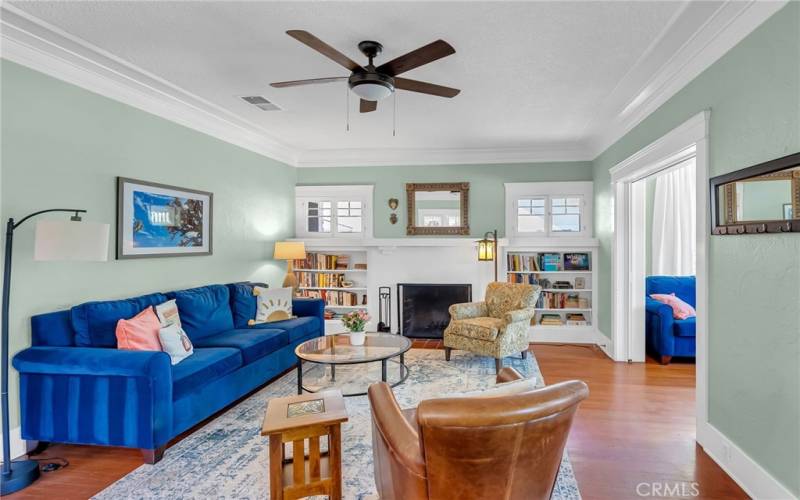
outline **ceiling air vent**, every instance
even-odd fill
[[[248,103],[257,107],[263,111],[277,111],[282,109],[278,106],[262,96],[241,96],[241,98]]]

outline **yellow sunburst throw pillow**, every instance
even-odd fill
[[[292,309],[292,302],[293,290],[291,287],[270,289],[257,286],[253,286],[253,293],[257,298],[257,305],[256,316],[252,324],[266,323],[285,320],[293,318]]]

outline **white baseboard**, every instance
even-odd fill
[[[12,460],[26,454],[27,452],[27,442],[21,438],[21,431],[20,427],[15,427],[17,428],[10,429],[10,448]],[[0,434],[0,447],[2,447],[2,437]]]
[[[783,500],[798,499],[788,489],[770,474],[720,431],[709,423],[699,424],[697,431],[697,440],[707,454],[752,498],[760,500]]]

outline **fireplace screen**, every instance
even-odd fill
[[[471,302],[471,284],[397,284],[398,294],[399,333],[407,337],[439,339],[443,337],[443,332],[449,323],[450,317],[448,310],[449,306],[456,303]]]

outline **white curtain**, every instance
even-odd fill
[[[672,168],[656,178],[652,227],[652,275],[696,275],[696,176],[695,159],[693,158]]]

